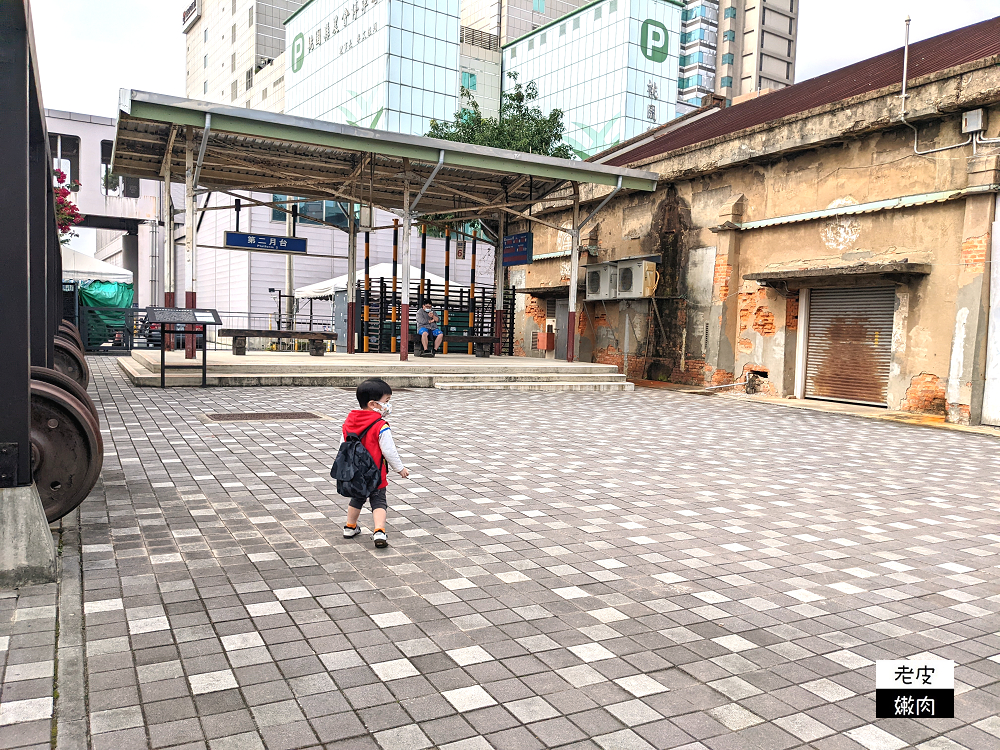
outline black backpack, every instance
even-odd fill
[[[374,426],[384,420],[377,420],[359,433],[348,433],[341,444],[330,472],[331,477],[337,481],[337,493],[349,498],[367,498],[381,485],[381,467],[376,464],[371,454],[362,443],[364,436]]]

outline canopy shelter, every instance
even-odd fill
[[[413,220],[430,214],[457,222],[513,215],[571,233],[574,247],[580,248],[580,230],[617,191],[653,191],[657,185],[656,173],[426,138],[136,91],[122,90],[112,168],[115,174],[169,181],[183,172],[186,181],[185,238],[192,287],[196,287],[195,196],[197,189],[228,194],[252,204],[261,203],[245,195],[249,192],[274,192],[311,198],[367,204],[395,213],[401,218],[402,312],[405,320],[409,309],[410,227]],[[573,203],[575,220],[569,230],[525,213],[534,203],[559,197]],[[583,184],[605,185],[613,189],[587,218],[579,220],[580,188]],[[357,226],[349,223],[349,281],[354,282]],[[496,252],[496,288],[502,287],[502,253]],[[574,324],[576,284],[570,284],[570,329]],[[406,326],[402,326],[401,359],[407,359]],[[573,252],[571,278],[577,278],[578,252]]]
[[[334,278],[295,289],[293,294],[297,298],[315,299],[332,297],[335,292],[347,290],[350,284],[349,273]],[[392,263],[380,263],[370,267],[369,276],[374,279],[391,277],[393,273]],[[444,286],[445,279],[429,272],[425,272],[425,278],[436,285]],[[410,271],[411,277],[419,277],[420,272],[419,268],[411,266]]]
[[[92,256],[76,251],[69,247],[64,245],[61,250],[62,260],[62,279],[66,281],[78,281],[91,280],[129,283],[133,283],[133,275],[132,271],[114,265],[97,259]]]

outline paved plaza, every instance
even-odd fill
[[[103,477],[86,503],[60,525],[63,580],[0,597],[0,654],[5,658],[0,710],[0,748],[279,750],[310,748],[497,750],[533,749],[892,750],[1000,747],[1000,489],[1000,439],[650,388],[628,393],[447,392],[413,388],[394,393],[393,434],[412,476],[390,484],[389,549],[374,550],[369,533],[343,540],[344,504],[328,477],[342,418],[355,404],[353,390],[333,388],[137,389],[128,384],[111,358],[94,358],[92,392],[100,410],[106,450]],[[956,661],[956,719],[874,719],[874,660],[920,656]],[[206,413],[312,411],[329,420],[211,422]]]

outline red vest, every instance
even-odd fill
[[[384,421],[378,412],[367,410],[357,409],[350,412],[342,428],[345,440],[348,433],[360,434],[367,427],[377,421]],[[387,465],[383,458],[379,443],[378,434],[382,427],[376,424],[364,436],[362,443],[371,455],[376,464],[381,467],[381,482],[378,489],[382,489],[388,486],[387,473]]]

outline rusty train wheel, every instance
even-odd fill
[[[89,384],[89,369],[83,352],[68,340],[57,335],[54,340],[54,369],[73,379],[86,389]]]
[[[99,416],[95,404],[86,390],[76,381],[64,374],[53,369],[31,366],[31,376],[33,380],[44,382],[62,388],[86,406],[97,424],[99,425]]]
[[[84,350],[84,346],[82,338],[78,329],[73,324],[64,320],[59,323],[58,333],[63,334],[75,342],[78,348],[82,351]]]
[[[31,433],[33,477],[49,522],[57,520],[76,508],[88,495],[98,480],[103,463],[103,451],[98,431],[93,428],[95,423],[87,407],[64,390],[52,384],[34,380],[31,384]]]

